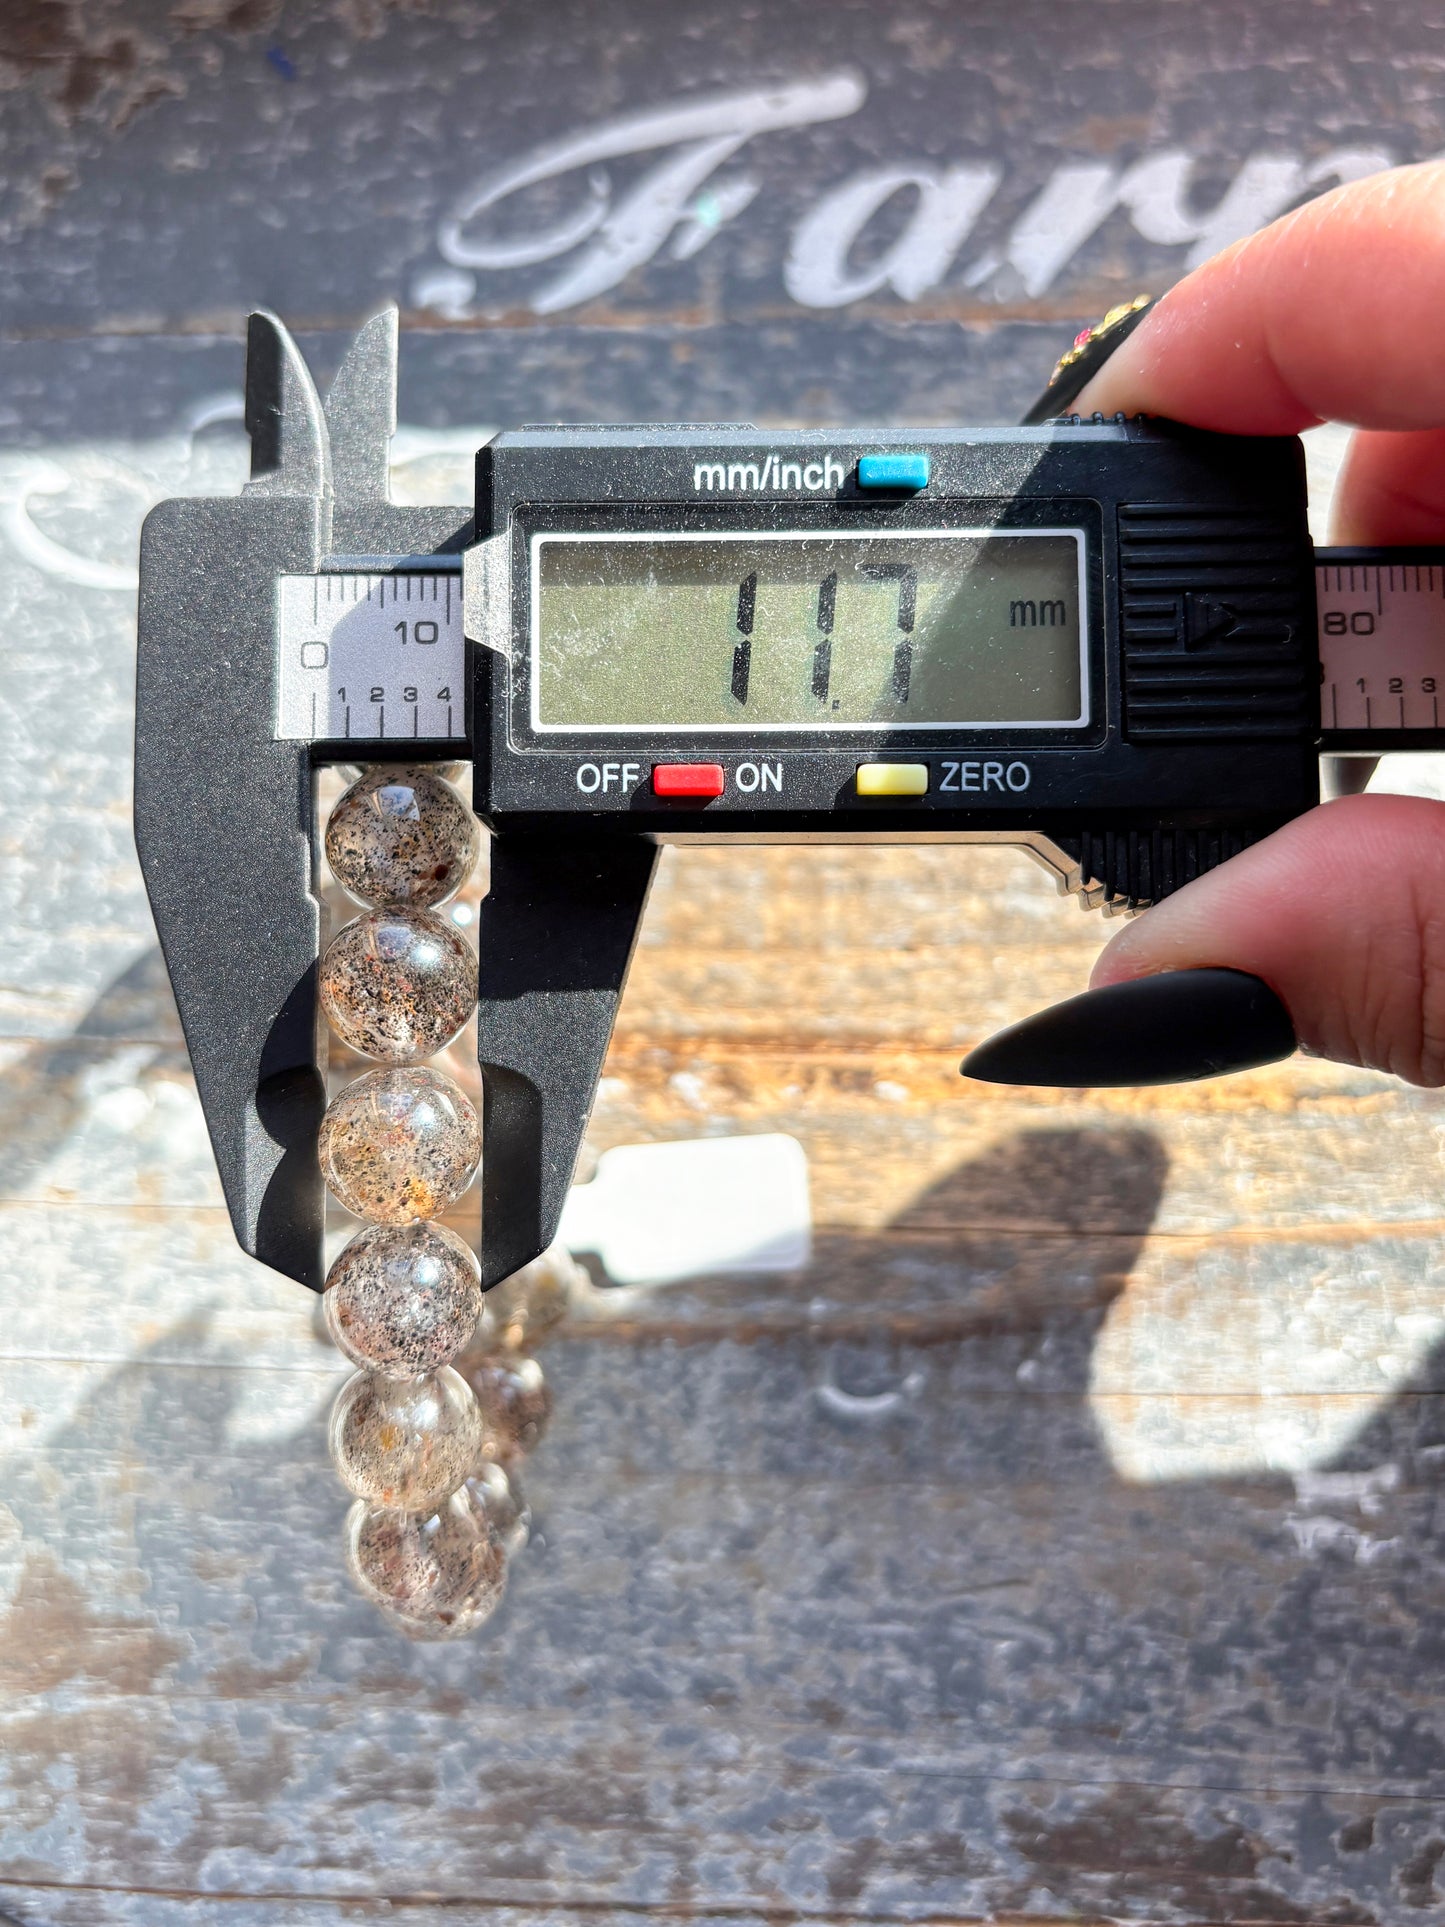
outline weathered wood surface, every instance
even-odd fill
[[[340,1920],[606,1922],[1128,1917],[1156,1921],[1415,1922],[1442,1907],[1445,1817],[1441,1098],[1313,1062],[1176,1092],[1066,1096],[965,1088],[954,1067],[974,1038],[1081,983],[1104,932],[1017,855],[957,851],[692,851],[667,858],[594,1120],[592,1145],[782,1128],[808,1148],[818,1228],[803,1274],[596,1293],[545,1352],[558,1414],[530,1475],[539,1532],[488,1635],[460,1649],[410,1649],[345,1588],[322,1424],[340,1370],[304,1293],[241,1258],[231,1243],[129,844],[132,545],[147,499],[238,483],[236,319],[257,298],[310,325],[319,358],[383,294],[409,307],[398,484],[421,495],[466,471],[421,430],[550,415],[999,418],[1029,397],[1070,318],[1177,271],[1229,191],[1249,224],[1278,190],[1248,160],[1437,151],[1441,14],[1316,6],[1046,5],[461,7],[16,4],[0,19],[4,375],[0,387],[0,813],[8,956],[0,997],[0,1906],[31,1927],[317,1927]],[[848,72],[867,83],[855,112],[740,145],[697,208],[615,289],[539,312],[578,249],[519,270],[458,269],[437,240],[459,196],[530,149],[648,107]],[[997,167],[1001,185],[942,278],[810,309],[784,271],[802,222],[845,180],[904,165]],[[1025,217],[1062,167],[1192,161],[1191,195],[1116,208],[1045,272]],[[557,220],[586,188],[570,177],[488,231]],[[863,279],[903,233],[897,207],[848,256]],[[614,204],[659,154],[609,161]]]

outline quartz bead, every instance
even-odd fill
[[[533,1450],[543,1435],[551,1415],[552,1399],[541,1367],[534,1357],[511,1354],[494,1354],[464,1359],[460,1368],[477,1396],[483,1419],[482,1457],[510,1470],[520,1457]]]
[[[466,1383],[451,1367],[441,1367],[437,1372],[406,1380],[386,1379],[372,1372],[359,1371],[340,1389],[332,1411],[329,1436],[332,1456],[344,1484],[359,1497],[409,1513],[431,1513],[465,1482],[481,1453],[482,1425],[478,1404]]]
[[[359,1217],[394,1225],[435,1217],[463,1194],[475,1174],[481,1155],[481,1127],[474,1107],[454,1081],[429,1067],[384,1068],[366,1074],[341,1090],[329,1105],[321,1124],[317,1146],[324,1180],[340,1203]]]
[[[327,860],[340,885],[363,904],[425,907],[445,903],[468,878],[476,864],[480,846],[480,827],[462,800],[435,771],[419,767],[378,766],[367,769],[337,802],[328,820],[325,836]]]
[[[390,1377],[405,1377],[431,1371],[451,1360],[472,1339],[482,1308],[479,1267],[473,1253],[460,1237],[440,1224],[421,1222],[409,1225],[374,1224],[361,1231],[339,1254],[328,1274],[322,1306],[332,1340],[351,1362]]]
[[[500,1603],[505,1587],[506,1564],[504,1559],[502,1567],[502,1583],[500,1587],[479,1586],[475,1595],[434,1615],[425,1614],[413,1618],[378,1604],[378,1615],[392,1629],[413,1642],[437,1642],[462,1638],[476,1631],[490,1619]]]
[[[574,1297],[584,1295],[589,1285],[588,1275],[564,1247],[556,1244],[524,1268],[498,1284],[485,1295],[479,1336],[488,1350],[519,1350],[538,1341],[565,1319]]]
[[[412,1636],[449,1637],[472,1629],[497,1608],[506,1584],[506,1556],[483,1505],[464,1487],[452,1495],[430,1516],[420,1517],[360,1500],[351,1508],[346,1527],[346,1561],[357,1588],[383,1608],[388,1619]]]
[[[509,1559],[524,1549],[530,1534],[531,1510],[525,1501],[517,1470],[508,1471],[496,1463],[483,1459],[477,1465],[464,1487],[485,1516],[492,1536]]]
[[[342,1041],[358,1053],[392,1063],[413,1063],[438,1053],[460,1032],[476,1002],[476,958],[463,938],[438,916],[421,909],[389,908],[367,912],[342,928],[328,945],[320,965],[319,997],[326,1016]]]

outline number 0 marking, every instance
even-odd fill
[[[451,571],[347,573],[279,577],[276,590],[276,704],[274,734],[279,739],[311,741],[350,737],[361,743],[370,740],[465,737],[464,710],[451,696],[466,674],[461,595],[453,593]],[[396,605],[403,600],[428,613],[397,619]]]

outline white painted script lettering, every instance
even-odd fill
[[[1006,179],[1002,162],[988,159],[939,165],[906,158],[860,171],[827,188],[795,219],[781,272],[789,296],[806,309],[835,309],[888,292],[905,303],[917,302],[952,279],[990,299],[1038,298],[1054,286],[1106,225],[1120,216],[1149,244],[1184,251],[1183,267],[1192,266],[1320,189],[1388,168],[1395,158],[1381,146],[1345,145],[1314,159],[1264,150],[1247,157],[1221,194],[1201,204],[1195,190],[1197,156],[1173,147],[1129,161],[1069,160],[1057,165],[1007,229],[970,260],[959,258]],[[558,262],[558,269],[526,298],[539,315],[574,308],[605,293],[661,255],[685,262],[755,203],[763,185],[753,171],[718,172],[757,136],[794,131],[856,114],[868,99],[865,79],[846,69],[814,79],[714,94],[644,109],[553,139],[492,170],[460,197],[438,228],[437,247],[445,265],[421,270],[413,282],[413,300],[451,319],[477,310],[479,277]],[[576,180],[575,197],[567,212],[540,225],[523,219],[525,189]],[[900,232],[871,256],[864,245],[868,230],[900,195],[909,197]],[[655,156],[624,188],[615,188],[606,163]]]
[[[799,222],[783,275],[789,294],[802,305],[819,308],[841,306],[891,287],[903,300],[914,301],[944,280],[959,249],[1001,181],[1002,171],[995,166],[962,166],[942,171],[903,165],[860,174],[827,195]],[[863,270],[849,267],[849,252],[873,217],[900,191],[914,191],[918,200],[904,231],[876,261]]]
[[[536,264],[582,248],[576,260],[531,299],[535,312],[548,313],[580,304],[617,285],[635,268],[651,260],[681,224],[674,256],[686,259],[754,198],[756,182],[734,182],[703,200],[690,201],[710,175],[757,133],[812,125],[856,112],[867,94],[863,80],[849,71],[813,81],[716,95],[623,117],[585,132],[545,143],[517,162],[489,174],[459,201],[438,232],[439,251],[454,267],[496,270]],[[571,213],[552,227],[507,238],[476,234],[472,224],[523,188],[588,169],[583,199]],[[615,202],[603,161],[660,149],[675,149]]]
[[[1012,228],[1003,258],[1017,273],[1028,296],[1040,296],[1114,212],[1124,211],[1141,237],[1159,245],[1188,248],[1184,266],[1193,267],[1233,241],[1268,223],[1314,188],[1362,177],[1391,165],[1391,156],[1379,148],[1342,148],[1309,165],[1289,155],[1259,154],[1246,161],[1227,190],[1211,208],[1196,210],[1188,190],[1195,159],[1184,151],[1168,150],[1122,170],[1101,162],[1060,167]]]

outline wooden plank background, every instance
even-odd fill
[[[1104,935],[1019,854],[988,850],[685,850],[667,856],[592,1125],[591,1145],[788,1130],[810,1157],[817,1249],[802,1273],[591,1293],[544,1351],[557,1413],[528,1478],[538,1529],[492,1627],[460,1647],[412,1649],[346,1589],[323,1418],[342,1371],[305,1293],[242,1258],[231,1241],[129,843],[133,540],[147,500],[237,485],[238,315],[262,298],[307,324],[320,363],[380,295],[408,305],[398,486],[424,498],[458,480],[480,423],[556,415],[1008,418],[1079,318],[1119,289],[1177,274],[1188,250],[1114,216],[1034,295],[969,263],[1002,250],[1057,168],[1182,151],[1207,208],[1255,155],[1439,149],[1440,9],[1150,4],[630,6],[11,5],[0,23],[4,373],[0,380],[0,812],[7,941],[0,1014],[0,1906],[28,1927],[328,1927],[341,1921],[733,1924],[1054,1919],[1402,1923],[1437,1917],[1445,1890],[1443,1100],[1309,1060],[1175,1092],[1064,1094],[965,1087],[956,1060],[988,1030],[1080,986]],[[644,107],[848,68],[868,83],[857,114],[746,149],[757,201],[693,259],[658,256],[589,307],[538,313],[539,269],[438,293],[437,224],[460,192],[534,147]],[[826,313],[790,299],[782,269],[796,221],[845,177],[920,159],[998,165],[1001,200],[944,284],[911,301],[887,288]]]

